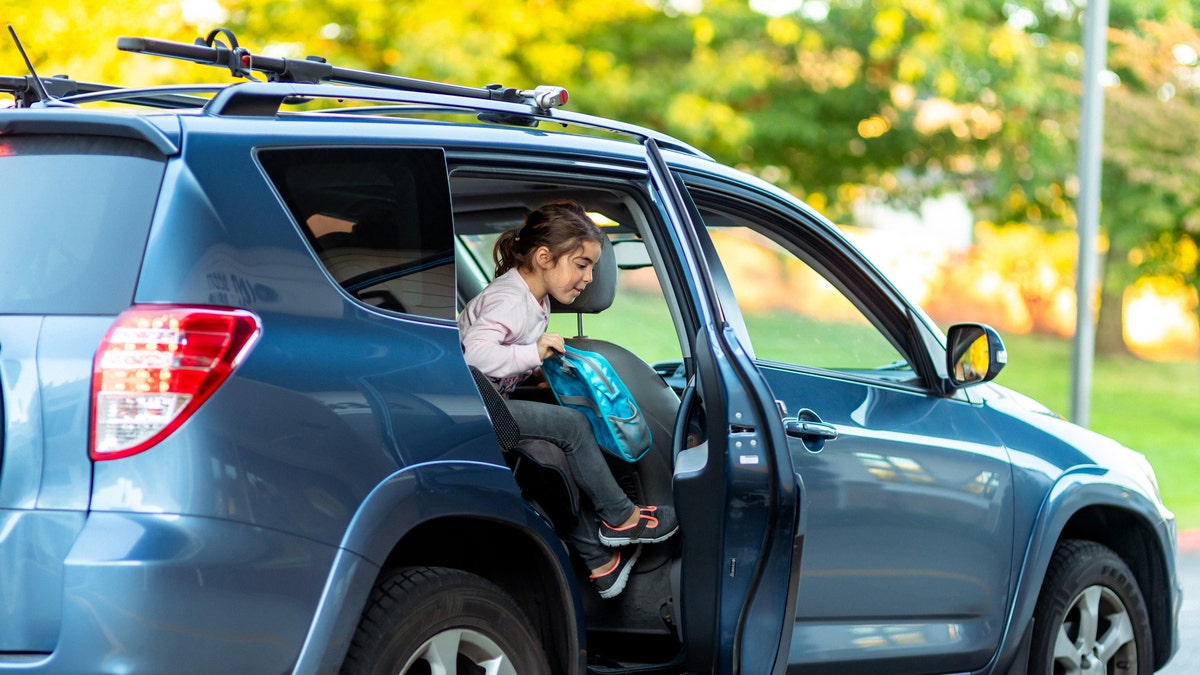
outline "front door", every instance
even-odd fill
[[[838,237],[824,232],[809,216],[764,196],[699,178],[688,186],[712,245],[709,256],[720,260],[755,346],[757,368],[793,420],[788,425],[792,461],[806,488],[806,541],[789,658],[795,673],[911,673],[972,671],[986,666],[997,648],[1011,592],[1013,486],[1008,454],[965,396],[944,396],[931,376],[931,350],[907,307],[881,278]]]
[[[714,278],[720,275],[719,260],[709,267],[692,221],[694,215],[652,140],[647,142],[651,175],[681,245],[684,270],[693,293],[695,337],[692,347],[695,370],[685,394],[675,440],[677,453],[673,489],[682,529],[682,555],[679,610],[688,667],[698,672],[759,675],[785,671],[800,560],[798,523],[802,500],[783,427],[770,388],[752,359],[736,305],[726,306]],[[697,433],[687,434],[689,420],[698,420]],[[688,438],[705,440],[689,448]]]

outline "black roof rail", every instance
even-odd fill
[[[109,85],[87,84],[87,89],[81,88],[79,93],[62,97],[63,102],[75,104],[105,101],[112,102],[121,102],[155,108],[174,109],[202,108],[209,102],[209,96],[202,96],[198,94],[212,95],[229,85],[218,84],[162,85],[140,88],[125,88]]]
[[[6,76],[0,77],[0,91],[12,95],[16,102],[16,106],[22,108],[29,107],[42,99],[39,89],[32,75],[24,76]],[[79,92],[79,83],[60,76],[47,78],[41,78],[41,83],[50,96],[57,98]]]
[[[698,149],[664,133],[636,125],[563,109],[540,110],[524,104],[495,100],[466,99],[453,95],[347,86],[332,88],[306,83],[278,83],[248,82],[228,86],[218,92],[206,106],[205,113],[220,116],[275,116],[285,102],[315,99],[351,100],[386,104],[360,108],[320,110],[305,112],[319,115],[342,114],[366,115],[377,114],[428,114],[437,112],[478,114],[482,119],[532,126],[539,122],[578,126],[632,136],[639,139],[652,138],[662,147],[705,159],[713,159]]]
[[[188,94],[213,93],[225,85],[199,85],[163,86],[141,89],[130,89],[112,85],[77,81],[60,76],[40,79],[50,97],[61,102],[73,104],[100,101],[121,101],[137,105],[166,109],[201,108],[207,103],[208,98]],[[28,108],[42,99],[31,76],[0,76],[0,93],[7,93],[13,96],[18,108]]]
[[[522,90],[496,85],[471,87],[338,67],[328,64],[323,57],[310,56],[304,59],[294,59],[256,55],[238,46],[236,38],[226,29],[216,29],[205,39],[198,38],[195,44],[138,37],[118,37],[118,50],[185,60],[201,64],[228,68],[233,75],[254,80],[253,72],[264,73],[270,81],[297,83],[329,83],[448,95],[484,100],[523,103],[545,110],[561,105],[567,101],[567,91],[561,87],[542,85],[532,90]],[[228,46],[215,39],[218,33],[228,37],[233,46]]]

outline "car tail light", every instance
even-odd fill
[[[261,330],[257,316],[244,310],[204,307],[137,305],[119,315],[99,346],[94,360],[90,457],[94,460],[113,459],[139,453],[155,445],[181,425],[225,380],[249,350]]]

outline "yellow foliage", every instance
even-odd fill
[[[943,70],[938,73],[934,82],[934,87],[940,96],[951,99],[954,98],[959,86],[959,82],[957,78],[951,71]]]
[[[848,87],[856,82],[862,65],[862,56],[853,50],[838,48],[829,53],[806,51],[802,49],[797,49],[797,73],[813,90],[819,93],[834,89],[839,89]]]
[[[914,54],[909,53],[901,54],[897,69],[897,78],[900,82],[909,83],[918,82],[922,80],[926,73],[927,65],[924,59]]]
[[[1124,338],[1131,350],[1140,357],[1151,359],[1173,360],[1196,354],[1200,347],[1200,326],[1194,317],[1200,303],[1195,288],[1187,286],[1174,277],[1155,276],[1143,278],[1126,290],[1123,300],[1125,315]]]
[[[1181,269],[1190,270],[1194,273],[1200,268],[1200,250],[1195,239],[1191,238],[1184,238],[1179,241],[1178,251],[1179,261]]]
[[[859,136],[866,139],[876,138],[885,134],[891,128],[890,121],[879,115],[875,115],[858,122],[857,129]]]
[[[200,34],[200,27],[189,22],[180,3],[167,3],[160,0],[133,0],[104,6],[103,11],[91,3],[62,0],[0,0],[0,14],[12,24],[41,77],[64,74],[76,80],[96,82],[117,82],[134,85],[150,85],[178,79],[180,73],[193,74],[196,68],[180,61],[165,67],[159,59],[118,51],[116,47],[117,36],[146,36],[190,42]],[[0,47],[0,75],[25,75],[26,67],[6,31]],[[220,80],[220,72],[213,72]]]
[[[814,30],[804,31],[800,42],[797,46],[797,54],[810,53],[825,52],[825,42],[820,33]]]
[[[1032,331],[1067,336],[1074,331],[1074,263],[1077,251],[1077,239],[1074,232],[1047,233],[1042,229],[1026,223],[1013,223],[997,226],[989,222],[979,222],[975,229],[975,243],[970,252],[942,270],[924,304],[931,315],[948,322],[967,319],[969,315],[1007,331],[1020,332]]]
[[[801,29],[798,23],[794,19],[787,17],[777,17],[770,19],[767,23],[766,30],[767,34],[775,44],[782,46],[788,46],[796,44],[801,38]]]
[[[936,0],[905,0],[904,6],[912,17],[931,27],[940,27],[945,23],[946,15],[944,5]]]
[[[900,41],[904,34],[904,26],[906,15],[903,9],[896,7],[890,7],[879,11],[875,16],[874,25],[877,38],[886,48],[890,48]]]
[[[1006,24],[994,31],[988,49],[989,55],[993,57],[1002,68],[1011,68],[1015,59],[1027,40],[1027,36],[1024,32],[1011,27]]]
[[[715,36],[715,27],[710,19],[703,17],[697,17],[693,22],[693,36],[697,45],[706,46],[710,44]]]
[[[672,97],[668,106],[666,116],[668,124],[671,128],[684,131],[679,135],[690,135],[694,137],[709,138],[726,147],[735,148],[744,142],[751,130],[751,124],[728,105],[712,101],[691,93],[681,93]]]
[[[568,44],[533,42],[525,47],[524,52],[532,60],[539,64],[539,74],[546,83],[570,82],[575,79],[575,74],[583,64],[584,56],[583,50],[577,46]]]

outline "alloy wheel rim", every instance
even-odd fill
[[[518,675],[511,659],[495,641],[476,630],[459,628],[443,631],[425,641],[399,672],[399,675]]]
[[[1133,621],[1123,602],[1112,589],[1097,584],[1084,589],[1070,604],[1058,630],[1054,647],[1052,672],[1056,675],[1137,675],[1137,648]]]

